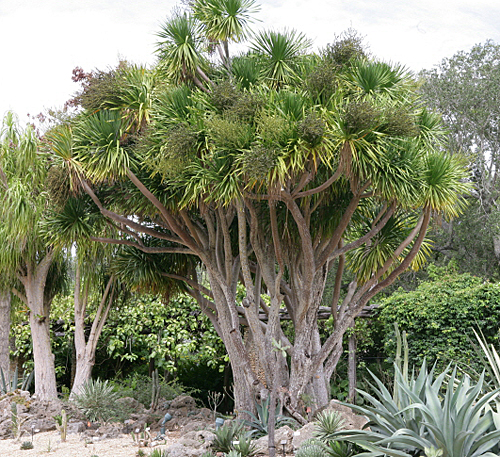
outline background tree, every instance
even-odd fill
[[[57,396],[54,362],[49,333],[50,327],[50,307],[52,299],[63,284],[65,275],[64,262],[52,245],[46,242],[43,232],[43,223],[51,206],[51,201],[46,185],[47,174],[50,167],[49,157],[40,151],[38,140],[32,128],[28,127],[23,131],[18,127],[14,114],[8,113],[2,126],[0,152],[0,175],[1,179],[0,196],[2,203],[0,210],[0,230],[3,241],[0,251],[0,267],[16,281],[11,290],[29,310],[29,319],[33,344],[33,354],[35,365],[35,393],[42,399],[51,399]]]
[[[421,75],[423,82],[421,90],[426,104],[432,109],[442,114],[445,123],[450,132],[450,146],[452,150],[459,151],[468,157],[475,189],[470,196],[470,204],[464,215],[454,223],[443,224],[444,230],[435,248],[436,252],[447,258],[457,258],[461,269],[490,278],[498,276],[498,261],[500,257],[500,243],[498,201],[499,193],[498,176],[500,160],[500,140],[498,128],[500,117],[500,46],[491,40],[473,47],[470,51],[462,51],[450,58],[444,60],[432,70],[423,71]]]

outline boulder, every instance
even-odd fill
[[[194,447],[186,446],[181,440],[165,448],[166,453],[170,457],[199,457],[207,450],[199,446],[198,448]]]
[[[293,451],[293,445],[292,443],[294,435],[294,431],[288,426],[284,426],[275,430],[275,440],[276,451],[277,455],[281,453],[283,448],[282,441],[286,441],[285,448],[285,452],[290,455]],[[255,441],[256,453],[262,455],[262,454],[267,455],[268,453],[268,435],[262,437]]]
[[[82,421],[69,420],[68,424],[67,433],[69,434],[80,433],[84,432],[86,429],[86,423]]]
[[[181,395],[172,400],[170,407],[172,409],[179,409],[183,408],[192,409],[196,409],[196,402],[193,397],[185,395]]]
[[[310,422],[304,426],[300,429],[294,432],[292,441],[293,449],[296,450],[302,445],[302,443],[309,439],[313,438],[313,434],[314,432],[315,426],[314,422]]]
[[[326,411],[331,410],[338,412],[344,420],[344,429],[349,430],[361,430],[368,421],[366,417],[355,414],[350,408],[341,404],[336,400],[331,400],[327,407],[325,409]]]

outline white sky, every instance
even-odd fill
[[[138,64],[151,64],[154,60],[153,51],[159,24],[164,21],[178,2],[170,0],[0,0],[0,117],[8,110],[14,110],[23,120],[28,113],[34,115],[49,108],[60,108],[79,87],[71,81],[72,69],[78,65],[86,70],[112,68],[121,57]],[[490,39],[500,43],[500,1],[494,0],[260,0],[261,10],[257,17],[262,21],[258,26],[277,29],[294,28],[312,38],[318,48],[332,41],[333,36],[352,26],[363,36],[371,52],[384,60],[402,63],[414,71],[431,67],[460,50],[469,50],[473,45]]]

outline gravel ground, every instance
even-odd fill
[[[21,450],[21,443],[25,441],[31,441],[31,436],[22,436],[19,441],[12,439],[0,440],[0,456],[5,457],[28,457],[37,456],[60,457],[89,457],[93,456],[104,457],[135,457],[139,446],[133,442],[131,436],[123,435],[118,438],[97,441],[93,443],[87,442],[78,434],[68,434],[66,442],[61,442],[59,432],[54,431],[35,434],[33,441],[34,448],[30,450]],[[167,432],[167,445],[173,444],[179,437],[179,432]],[[153,448],[143,448],[147,455],[151,452]],[[161,449],[167,446],[160,446]]]

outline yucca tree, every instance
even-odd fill
[[[157,44],[157,52],[161,63],[160,67],[170,79],[177,83],[192,81],[197,87],[204,91],[208,91],[207,85],[211,84],[210,79],[206,76],[205,72],[207,64],[206,60],[202,53],[203,37],[202,37],[199,24],[195,18],[185,13],[176,13],[170,18],[166,20],[162,26],[161,31],[157,34],[160,40]]]
[[[240,42],[248,37],[248,25],[252,20],[252,15],[259,10],[254,0],[196,0],[191,6],[195,18],[200,21],[204,34],[210,42],[217,46],[220,57],[225,66],[230,69],[230,57],[229,53],[228,42]]]
[[[35,393],[42,399],[56,398],[57,394],[54,361],[49,334],[50,326],[50,305],[61,279],[62,270],[56,267],[59,260],[58,250],[46,240],[42,228],[45,218],[53,203],[46,187],[50,165],[48,157],[40,151],[39,143],[34,131],[29,126],[24,130],[20,128],[14,115],[9,113],[4,120],[0,137],[0,173],[1,177],[0,196],[2,203],[0,210],[0,264],[3,274],[11,285],[11,290],[28,309],[33,348],[33,353],[35,368]]]
[[[256,393],[266,397],[281,385],[282,404],[298,421],[305,421],[300,404],[302,394],[312,394],[317,406],[327,404],[329,380],[342,352],[342,336],[372,297],[408,268],[420,266],[428,243],[426,233],[433,215],[455,216],[460,208],[460,197],[468,189],[466,172],[458,156],[448,157],[439,123],[420,106],[410,75],[396,66],[353,59],[318,78],[306,62],[323,63],[320,55],[303,55],[305,38],[288,34],[287,52],[250,84],[236,78],[214,86],[210,94],[188,86],[163,87],[156,92],[149,124],[138,142],[122,137],[120,123],[94,121],[74,129],[78,158],[89,180],[83,185],[102,213],[129,235],[125,243],[145,254],[190,255],[200,263],[203,273],[176,273],[159,263],[154,264],[165,277],[182,281],[187,291],[196,298],[226,346],[234,376],[236,410],[251,410]],[[334,320],[334,331],[321,342],[317,317],[328,272],[335,277],[334,297],[330,307]],[[273,61],[268,50],[255,47],[253,56],[262,68]],[[285,313],[294,326],[294,342],[289,341],[280,324]],[[237,283],[244,284],[246,296],[240,304],[236,299]],[[154,248],[147,240],[155,239]],[[101,112],[102,120],[110,114]]]
[[[59,176],[59,180],[52,185],[51,192],[58,196],[58,206],[49,213],[43,225],[46,239],[54,246],[69,251],[74,251],[75,255],[73,262],[75,268],[74,303],[76,368],[70,396],[72,399],[91,378],[98,341],[116,296],[118,287],[116,278],[110,271],[109,266],[114,254],[112,246],[107,246],[92,242],[92,239],[107,233],[117,233],[113,228],[107,227],[97,208],[82,188],[83,179],[81,165],[75,155],[72,126],[60,125],[45,134],[45,141],[49,148],[54,170]],[[94,300],[98,300],[94,310],[90,333],[86,334],[88,315]],[[140,103],[135,109],[144,117],[144,111]],[[143,121],[135,116],[135,120],[139,126]],[[128,114],[130,109],[124,108],[123,113]],[[122,122],[119,118],[115,123],[121,126]],[[130,117],[125,121],[130,126]]]

